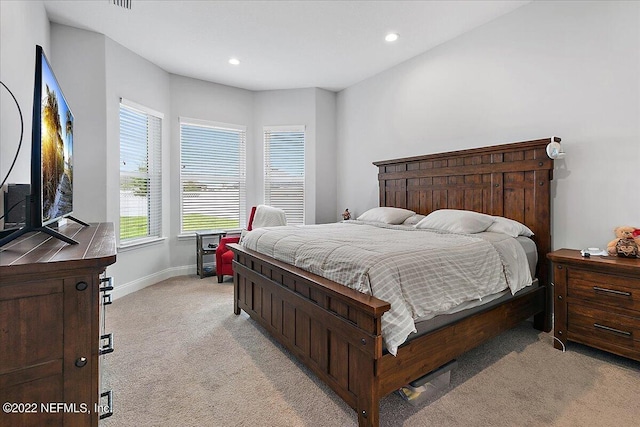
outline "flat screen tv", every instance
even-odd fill
[[[39,211],[32,220],[34,226],[45,226],[71,214],[73,209],[73,133],[74,117],[65,98],[48,61],[41,47],[37,45],[36,62],[36,71],[34,98],[32,140],[41,142],[32,144],[32,152],[31,183],[40,183],[33,186],[32,194],[35,198],[34,205],[39,207]]]
[[[42,231],[68,243],[75,244],[74,240],[47,226],[57,223],[61,219],[67,217],[83,225],[88,225],[71,216],[73,209],[73,156],[74,116],[41,46],[36,46],[34,94],[32,126],[31,179],[31,192],[27,201],[26,224],[0,240],[1,246],[30,231]]]

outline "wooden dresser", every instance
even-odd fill
[[[567,341],[574,341],[640,361],[640,259],[592,256],[588,258],[582,257],[579,250],[561,249],[547,254],[553,265],[554,303],[554,347],[560,349],[566,346]]]
[[[3,409],[0,413],[0,426],[97,426],[99,417],[99,356],[101,343],[100,328],[101,275],[107,266],[116,262],[114,226],[109,223],[92,224],[87,228],[71,222],[57,231],[78,241],[78,245],[70,245],[42,233],[30,233],[0,249],[0,398]]]

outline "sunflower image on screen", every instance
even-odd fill
[[[44,223],[51,219],[60,217],[72,211],[72,154],[71,150],[73,139],[73,116],[66,103],[59,89],[55,80],[51,79],[50,71],[45,68],[42,83],[43,88],[42,93],[41,145],[42,175],[42,218]]]

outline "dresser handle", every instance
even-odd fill
[[[113,390],[108,390],[110,391],[102,392],[100,395],[101,400],[102,398],[107,397],[107,406],[100,405],[100,409],[107,409],[107,412],[99,414],[99,419],[104,419],[109,417],[113,415]]]
[[[623,296],[629,296],[633,295],[630,292],[620,291],[610,289],[602,288],[594,285],[593,290],[597,292],[599,292],[597,291]]]
[[[114,289],[113,284],[113,277],[105,277],[107,278],[102,278],[100,279],[100,283],[106,283],[105,285],[100,287],[98,291],[103,292],[110,291]]]
[[[112,304],[112,299],[111,294],[106,294],[105,292],[102,297],[103,304],[104,306]]]
[[[113,333],[108,333],[110,334],[105,334],[100,336],[101,341],[102,340],[107,340],[107,344],[101,346],[99,350],[99,355],[102,355],[110,353],[114,351],[113,340]]]
[[[631,332],[624,331],[617,329],[598,324],[599,323],[594,323],[594,327],[600,329],[611,332],[619,334],[626,336],[631,336]]]

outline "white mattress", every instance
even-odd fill
[[[291,226],[256,229],[246,234],[242,241],[243,246],[365,293],[370,294],[390,303],[391,309],[382,316],[382,334],[387,348],[391,354],[416,330],[414,319],[437,315],[457,307],[460,303],[480,300],[507,289],[514,293],[533,282],[522,246],[511,237],[499,233],[459,234],[416,229],[412,227],[350,221],[345,223],[303,226]]]
[[[444,310],[436,315],[445,315],[458,313],[465,310],[475,308],[492,302],[510,293],[508,289],[484,297],[476,300],[466,301],[448,310]],[[532,277],[535,277],[538,257],[537,246],[533,240],[524,236],[519,236],[516,240],[522,247],[526,255],[527,261],[530,271]],[[417,323],[429,320],[435,317],[435,315],[428,316],[424,316],[414,320],[417,325]],[[533,280],[532,284],[537,283]]]

